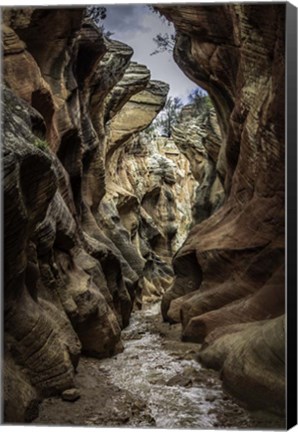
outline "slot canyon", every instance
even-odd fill
[[[2,132],[4,233],[3,378],[4,422],[8,424],[159,427],[170,428],[285,428],[285,4],[239,4],[154,5],[152,12],[175,27],[174,61],[195,86],[203,89],[210,100],[209,109],[198,113],[194,103],[184,103],[168,137],[149,130],[167,104],[169,83],[152,79],[148,66],[135,62],[132,47],[105,34],[86,13],[86,8],[2,8],[3,81],[2,92],[3,127]]]

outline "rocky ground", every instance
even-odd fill
[[[81,397],[76,402],[67,402],[58,397],[48,398],[42,403],[39,417],[32,423],[42,425],[48,424],[59,425],[108,426],[130,425],[132,421],[134,425],[154,425],[154,421],[146,411],[146,407],[136,399],[128,392],[114,385],[110,382],[108,374],[100,367],[100,361],[89,358],[82,358],[79,366],[75,381],[77,386],[80,390]]]
[[[193,427],[200,427],[198,421],[202,421],[201,427],[223,428],[275,429],[284,428],[283,420],[279,417],[262,412],[250,412],[240,406],[226,393],[222,389],[218,373],[210,369],[201,368],[195,361],[198,345],[193,343],[181,343],[180,338],[180,324],[171,325],[162,322],[156,307],[153,313],[136,312],[133,317],[133,322],[125,332],[125,352],[113,358],[101,361],[89,358],[81,358],[75,380],[76,385],[80,393],[80,398],[74,402],[63,401],[60,397],[54,397],[44,400],[41,406],[39,417],[35,420],[34,424],[101,426],[152,427],[177,427],[174,419],[180,419],[178,427],[183,427],[183,420],[189,428],[189,421],[193,421]],[[144,382],[144,388],[148,381],[156,395],[160,411],[156,411],[150,397],[144,398],[144,394],[138,391],[137,386],[134,382],[128,382],[126,388],[114,384],[115,379],[121,382],[118,375],[118,370],[125,367],[125,357],[134,368],[135,362],[143,363],[145,359],[139,358],[136,348],[132,353],[131,344],[135,344],[139,347],[149,334],[151,338],[157,337],[160,342],[156,347],[156,353],[162,361],[164,355],[169,356],[173,365],[182,365],[183,373],[174,373],[170,379],[167,371],[169,364],[155,362],[155,373],[147,367]],[[187,417],[186,413],[173,413],[167,395],[168,390],[174,393],[178,388],[182,393],[191,392],[196,392],[199,396],[197,408],[193,414],[193,418]],[[164,401],[160,403],[157,388],[164,390]],[[142,326],[135,326],[140,321],[135,321],[135,314],[142,318]],[[168,412],[168,420],[163,416]]]

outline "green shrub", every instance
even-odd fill
[[[48,145],[47,141],[37,137],[35,137],[35,139],[33,143],[35,147],[36,147],[43,151],[48,151],[49,148]]]

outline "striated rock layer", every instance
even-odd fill
[[[84,20],[84,9],[4,9],[2,26],[3,44],[3,109],[4,115],[3,144],[5,223],[5,291],[4,295],[5,347],[4,378],[5,422],[29,422],[37,416],[39,402],[45,397],[74,388],[74,376],[81,354],[102,358],[122,351],[121,331],[128,323],[134,305],[140,307],[143,301],[157,300],[171,284],[173,277],[171,257],[182,243],[193,221],[191,206],[202,178],[193,171],[189,155],[179,151],[173,141],[150,136],[144,131],[164,106],[169,87],[166,83],[150,80],[150,72],[147,67],[131,61],[133,50],[123,43],[106,38],[90,20]]]
[[[181,320],[183,327],[183,339],[203,343],[200,359],[205,365],[222,369],[223,384],[237,396],[255,407],[264,407],[284,414],[285,379],[284,338],[284,308],[284,158],[285,154],[284,107],[285,5],[268,5],[228,4],[224,5],[157,6],[158,11],[174,23],[177,33],[174,55],[176,62],[189,78],[207,90],[213,102],[219,122],[222,142],[216,161],[216,170],[224,188],[225,199],[221,208],[192,229],[187,239],[174,258],[175,281],[163,297],[162,311],[165,320]],[[187,141],[186,151],[192,152]],[[177,138],[183,140],[178,129]]]
[[[190,180],[189,193],[196,182],[189,173],[189,165],[184,156],[178,154],[176,164],[156,147],[149,150],[139,134],[149,125],[164,105],[169,88],[165,83],[150,80],[150,71],[144,66],[130,61],[134,50],[125,44],[105,38],[99,29],[84,17],[84,9],[4,9],[3,14],[3,107],[4,119],[3,138],[5,269],[4,312],[5,345],[4,378],[4,415],[6,423],[30,421],[38,415],[38,404],[42,398],[74,387],[74,375],[81,353],[101,358],[122,351],[121,329],[127,326],[134,303],[141,304],[142,296],[148,299],[157,298],[173,280],[169,257],[172,249],[179,245],[192,218],[190,213],[182,231],[173,224],[169,229],[168,222],[175,220],[175,211],[184,217],[175,200],[175,189],[183,188]],[[146,152],[144,159],[139,160],[138,152]],[[124,154],[129,156],[127,162],[122,161]],[[124,179],[124,171],[132,177]],[[181,177],[174,172],[178,166]],[[140,176],[145,183],[137,184]]]
[[[159,297],[172,281],[172,272],[170,264],[172,254],[178,249],[185,237],[192,222],[191,202],[194,198],[197,183],[191,172],[188,161],[177,149],[172,141],[162,138],[151,139],[147,134],[134,135],[125,145],[116,150],[111,160],[111,166],[107,180],[107,192],[100,205],[100,214],[107,232],[113,222],[113,240],[125,255],[130,240],[132,251],[142,257],[143,265],[143,273],[142,286],[143,300]],[[110,220],[109,214],[113,214],[113,221]],[[138,261],[141,267],[142,262]]]
[[[218,157],[222,142],[220,131],[215,112],[212,107],[201,114],[196,113],[192,104],[186,106],[181,110],[179,122],[173,128],[173,138],[176,145],[179,150],[189,161],[192,173],[198,184],[195,195],[192,201],[192,212],[194,222],[199,223],[208,217],[220,207],[224,198],[224,191],[218,174],[216,168]]]

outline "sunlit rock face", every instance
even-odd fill
[[[218,174],[216,168],[218,156],[221,146],[221,137],[219,127],[214,109],[199,115],[193,115],[191,105],[187,105],[182,109],[179,122],[173,126],[173,138],[176,145],[180,152],[189,160],[191,171],[198,184],[195,195],[192,200],[192,207],[193,219],[196,223],[200,222],[208,217],[220,207],[224,198],[224,191]]]
[[[195,190],[198,184],[191,172],[188,160],[179,152],[173,141],[166,138],[151,138],[144,134],[132,136],[126,143],[117,150],[111,159],[109,167],[109,176],[107,180],[107,193],[101,203],[101,216],[104,229],[111,233],[109,224],[113,224],[114,240],[125,256],[125,250],[129,245],[135,256],[135,271],[144,275],[143,282],[143,301],[159,297],[169,285],[172,280],[171,257],[183,242],[192,223],[191,203],[195,196]],[[109,212],[113,213],[112,221],[108,216]]]
[[[158,10],[174,23],[177,31],[177,38],[174,54],[175,60],[188,77],[207,90],[214,104],[220,127],[222,142],[216,164],[216,170],[224,186],[225,198],[222,208],[193,228],[174,260],[175,282],[163,298],[163,314],[165,319],[182,319],[184,339],[204,343],[200,357],[205,364],[222,369],[223,383],[228,389],[251,405],[284,412],[285,371],[284,366],[284,325],[282,317],[284,310],[284,118],[284,69],[285,5],[227,5],[200,6],[159,6]]]

